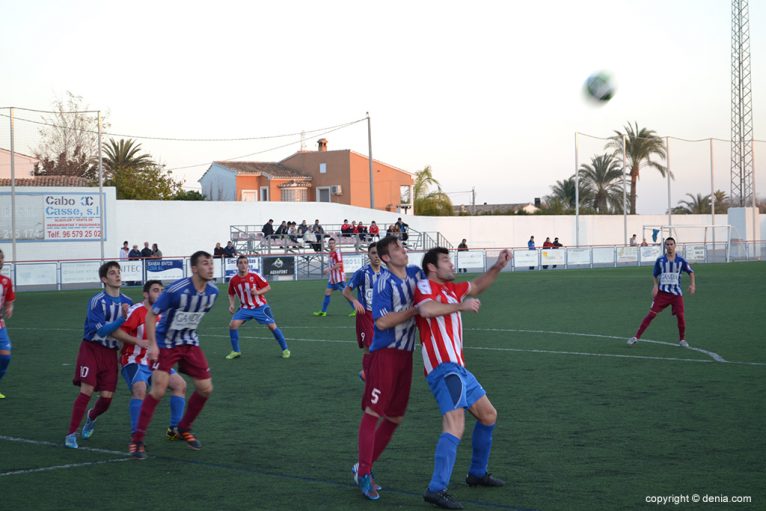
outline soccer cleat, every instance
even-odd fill
[[[347,317],[356,317],[357,313],[355,310],[353,311],[347,315],[349,316]]]
[[[95,427],[96,419],[90,419],[90,414],[92,409],[86,413],[86,421],[82,429],[81,437],[85,440],[89,439],[93,435]]]
[[[317,311],[319,312],[314,312],[313,315],[317,317],[326,317],[327,315],[327,313],[323,311]]]
[[[65,436],[65,442],[64,444],[66,448],[75,449],[79,448],[78,447],[77,439],[76,437],[76,433],[72,433]]]
[[[689,345],[687,341],[685,340],[681,340],[679,343],[680,347],[687,348],[689,348]]]
[[[466,477],[466,484],[471,487],[477,486],[494,487],[499,487],[504,486],[505,482],[492,476],[490,473],[485,473],[484,476],[480,477],[469,474]]]
[[[191,449],[195,450],[199,450],[202,448],[202,444],[190,430],[186,429],[178,428],[178,431],[181,437]]]
[[[357,475],[359,463],[357,461],[352,467],[352,473],[354,476],[354,480],[358,485],[358,479]],[[374,474],[370,473],[370,476],[372,480],[372,484],[374,488],[378,491],[382,491],[382,487],[375,482]]]
[[[631,346],[636,344],[638,342],[638,338],[636,337],[631,337],[631,338],[627,340],[627,345]]]
[[[366,381],[366,375],[364,370],[363,369],[359,371],[358,376],[361,381],[364,382]]]
[[[139,460],[143,460],[147,458],[147,453],[146,455],[145,447],[143,442],[131,442],[129,445],[129,454],[131,458]]]
[[[0,393],[0,399],[5,399],[6,397],[4,394]]]
[[[232,351],[227,355],[226,355],[225,359],[230,360],[236,359],[241,357],[241,352]]]
[[[439,507],[447,509],[463,509],[462,504],[449,494],[448,494],[446,489],[439,492],[433,492],[426,490],[423,496],[424,500]]]
[[[355,475],[356,482],[362,493],[367,499],[372,500],[377,500],[381,497],[378,492],[373,483],[372,479],[371,474],[367,474],[359,478]]]
[[[291,354],[290,350],[288,349],[286,349],[282,351],[282,355],[281,355],[283,359],[287,359],[290,358]]]
[[[166,439],[169,441],[176,441],[181,439],[181,436],[179,432],[177,427],[168,427],[166,431]]]

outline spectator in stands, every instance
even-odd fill
[[[128,260],[130,251],[129,245],[128,241],[124,241],[123,245],[120,250],[119,259],[122,261]]]
[[[644,239],[643,237],[643,239],[640,245],[642,247],[648,246],[648,244],[645,237]]]
[[[311,245],[315,252],[319,252],[322,250],[325,233],[323,228],[316,218],[314,223],[311,227],[311,230],[315,237],[315,242]]]
[[[379,227],[374,220],[373,220],[368,230],[370,237],[373,238],[373,241],[380,238],[380,231]]]
[[[553,248],[554,249],[558,249],[564,246],[560,243],[558,237],[555,237],[553,243],[552,242]],[[557,266],[558,265],[554,265],[551,267],[555,269]]]
[[[549,237],[546,237],[546,238],[543,245],[543,249],[553,249],[553,245]],[[548,265],[544,265],[543,264],[542,269],[547,269],[548,267]]]
[[[531,250],[536,250],[535,246],[534,237],[535,236],[531,236],[529,241],[528,242],[528,249]],[[530,270],[534,270],[535,268],[534,266],[530,266],[529,269]]]
[[[152,244],[152,253],[151,258],[156,259],[161,259],[163,255],[160,249],[159,250],[158,245],[159,244],[156,243]]]
[[[398,223],[393,223],[395,224],[390,224],[387,230],[387,235],[394,236],[398,238],[402,237],[401,236],[401,234]]]
[[[317,252],[319,251],[316,246],[316,237],[312,230],[310,229],[309,229],[304,233],[303,238],[304,244],[308,244],[309,245]]]
[[[634,233],[630,239],[629,243],[631,247],[636,246],[638,246],[637,235],[635,234]]]
[[[283,236],[286,234],[288,229],[287,222],[283,220],[277,228],[275,232],[273,233],[277,236]]]
[[[408,239],[408,231],[409,227],[406,223],[402,221],[401,217],[399,217],[396,224],[398,230],[400,234],[400,239],[405,243]]]
[[[151,258],[152,256],[152,250],[149,246],[148,240],[144,242],[144,247],[141,251],[141,257],[144,258]]]
[[[226,246],[224,249],[224,256],[228,258],[232,258],[238,255],[238,252],[235,247],[232,241],[228,241]]]
[[[299,225],[297,229],[299,233],[299,236],[303,236],[309,229],[309,226],[307,225],[306,220],[303,220],[301,224]]]
[[[225,254],[224,253],[224,248],[222,247],[220,242],[217,242],[214,249],[213,253],[214,257],[219,258],[223,258]]]
[[[364,225],[362,221],[358,221],[356,228],[356,232],[360,241],[366,241],[368,237],[368,230],[366,226]]]
[[[129,253],[129,260],[140,260],[141,258],[141,252],[138,248],[138,244],[134,244],[133,247]]]
[[[296,243],[297,243],[298,239],[298,231],[297,227],[296,222],[288,222],[287,233],[288,236],[291,242]]]
[[[270,239],[274,234],[274,230],[273,225],[274,220],[273,219],[269,219],[267,223],[262,227],[262,231],[261,231],[266,239]]]
[[[349,224],[347,219],[343,219],[343,223],[341,226],[341,232],[342,236],[350,236],[352,233],[353,229],[351,224]]]
[[[467,241],[466,239],[462,239],[457,248],[458,252],[468,251],[469,249],[467,245]],[[458,267],[458,272],[461,273],[467,273],[467,268],[464,268]],[[460,261],[459,254],[458,254],[457,261],[459,266]]]

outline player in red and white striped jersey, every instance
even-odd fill
[[[282,351],[282,358],[289,358],[291,353],[288,348],[285,337],[277,326],[270,307],[264,295],[271,290],[270,285],[260,273],[250,270],[248,256],[240,255],[237,260],[238,273],[230,280],[228,291],[229,307],[229,312],[233,314],[229,327],[229,331],[232,350],[225,358],[231,360],[241,357],[241,351],[239,341],[239,327],[248,320],[253,319],[259,323],[267,326],[279,344]],[[239,299],[241,306],[237,311],[235,297]]]
[[[442,414],[442,433],[436,446],[434,471],[423,500],[446,508],[459,504],[446,492],[456,457],[457,449],[465,428],[465,408],[478,418],[472,436],[473,456],[466,481],[469,486],[501,486],[505,483],[488,473],[487,468],[497,413],[475,376],[465,368],[461,311],[479,312],[480,303],[475,297],[488,288],[511,259],[511,253],[507,249],[501,252],[496,263],[485,273],[472,282],[454,283],[455,270],[447,248],[435,247],[424,255],[422,266],[427,279],[419,282],[413,299],[419,314],[416,319],[420,335],[426,378]]]
[[[325,317],[331,300],[332,291],[343,291],[346,286],[346,281],[343,263],[343,257],[340,248],[336,248],[336,241],[333,237],[328,240],[329,260],[329,267],[325,270],[328,275],[328,283],[325,292],[321,311],[313,312],[314,316]],[[348,315],[353,318],[356,314],[353,304],[349,304],[353,311]]]
[[[12,318],[13,312],[13,303],[15,299],[15,295],[11,279],[4,275],[0,275],[0,379],[1,381],[11,361],[11,342],[6,329],[4,320]],[[0,249],[0,270],[2,269],[4,261],[4,253]],[[6,398],[4,394],[0,393],[0,399]]]
[[[129,404],[129,409],[131,425],[131,433],[135,432],[142,404],[151,381],[152,369],[147,350],[148,344],[145,329],[147,311],[156,301],[164,289],[160,280],[149,280],[144,284],[143,291],[144,300],[129,309],[125,322],[121,325],[120,331],[114,336],[123,343],[121,354],[121,373],[128,386],[131,396]],[[170,423],[165,435],[168,440],[178,440],[180,436],[177,430],[177,426],[183,415],[185,404],[186,382],[175,370],[171,368],[168,388],[171,390],[170,409]],[[159,321],[161,315],[155,316],[155,322]]]

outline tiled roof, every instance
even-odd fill
[[[271,178],[286,178],[311,180],[311,176],[304,174],[299,171],[278,163],[268,162],[243,162],[221,161],[216,161],[215,164],[234,170],[238,174],[260,174],[265,175]]]
[[[37,187],[89,187],[91,186],[88,180],[82,177],[53,175],[55,176],[37,176],[33,178],[20,178],[15,179],[15,185],[28,187],[32,186]],[[0,186],[11,186],[11,178],[0,178]]]

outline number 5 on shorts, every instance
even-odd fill
[[[376,404],[379,400],[380,394],[380,390],[376,388],[374,388],[371,392],[371,402],[372,404]]]

